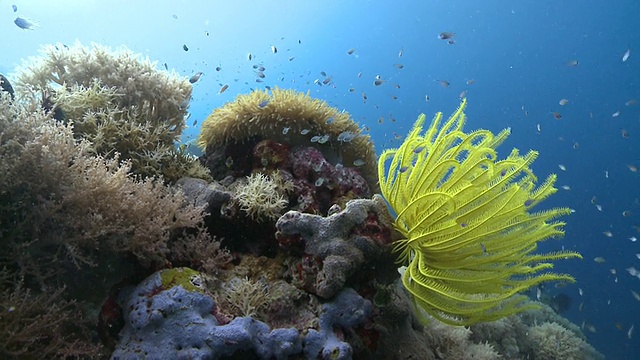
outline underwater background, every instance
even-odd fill
[[[629,328],[640,325],[640,278],[631,275],[629,269],[640,269],[640,198],[640,140],[640,71],[636,49],[640,45],[639,1],[609,1],[425,1],[421,2],[329,1],[315,2],[281,1],[0,1],[0,73],[11,75],[15,67],[45,44],[100,43],[114,48],[123,45],[188,78],[200,71],[203,75],[194,85],[187,130],[183,134],[184,143],[196,138],[200,124],[212,110],[251,90],[277,86],[305,92],[351,114],[370,133],[378,151],[399,145],[420,112],[430,117],[439,110],[447,114],[458,106],[461,93],[467,93],[467,129],[483,128],[496,132],[510,126],[512,134],[500,148],[499,157],[506,157],[512,147],[541,152],[532,169],[542,178],[557,172],[559,192],[545,203],[544,207],[567,206],[576,211],[568,219],[564,239],[542,243],[541,251],[565,249],[581,252],[583,261],[556,262],[555,272],[574,274],[578,283],[565,286],[549,284],[540,290],[546,297],[566,294],[573,301],[563,315],[585,330],[589,343],[610,359],[635,359],[640,357],[640,342]],[[18,16],[38,24],[33,30],[23,30],[13,23]],[[438,37],[443,31],[454,34],[451,43]],[[258,78],[255,64],[264,67],[264,78]],[[381,85],[373,84],[379,75]]]

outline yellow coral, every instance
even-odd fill
[[[214,110],[203,123],[197,142],[204,151],[207,146],[242,142],[253,137],[259,137],[293,145],[310,144],[310,137],[329,135],[329,140],[324,144],[316,143],[312,145],[320,149],[326,157],[335,154],[345,166],[351,166],[357,160],[364,161],[361,172],[373,190],[377,188],[375,175],[376,157],[375,149],[369,135],[362,134],[362,129],[350,118],[349,114],[331,107],[324,101],[312,98],[307,94],[290,90],[274,88],[271,92],[260,90],[238,96],[234,101]],[[355,136],[351,141],[339,141],[338,136],[346,131]],[[307,130],[309,133],[301,134],[301,130]]]
[[[553,221],[556,217],[570,213],[569,208],[557,208],[530,213],[529,210],[554,192],[555,175],[550,176],[540,186],[535,187],[536,178],[529,167],[538,154],[533,150],[522,156],[515,148],[505,160],[497,160],[495,148],[505,140],[509,133],[508,128],[495,135],[486,130],[479,130],[466,134],[462,130],[466,117],[463,111],[467,102],[465,98],[455,113],[441,126],[442,113],[438,113],[424,135],[421,135],[425,116],[421,115],[400,148],[385,150],[379,159],[378,170],[382,193],[397,215],[394,226],[406,238],[396,242],[395,249],[401,253],[399,261],[408,264],[401,280],[418,304],[436,318],[447,323],[460,325],[493,320],[529,308],[522,303],[525,297],[512,296],[544,281],[552,280],[575,281],[570,275],[541,272],[554,266],[547,261],[581,256],[574,252],[557,252],[546,254],[533,254],[539,241],[563,235],[563,222]]]

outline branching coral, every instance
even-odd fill
[[[195,159],[175,151],[174,144],[185,125],[185,116],[192,88],[187,79],[157,69],[156,64],[125,49],[114,51],[96,44],[87,48],[78,43],[71,46],[55,45],[44,46],[41,57],[28,59],[18,71],[17,90],[24,98],[38,92],[43,98],[43,107],[52,110],[74,124],[73,130],[76,137],[91,140],[93,152],[110,157],[119,152],[121,159],[131,159],[133,173],[145,176],[161,175],[171,182],[183,176],[195,176],[207,178],[207,173]]]
[[[6,359],[13,358],[69,358],[98,357],[102,350],[100,346],[91,343],[88,334],[86,321],[79,310],[78,306],[75,302],[64,300],[62,296],[64,289],[60,289],[38,294],[31,291],[20,281],[14,281],[5,269],[0,269],[0,356]]]
[[[441,125],[442,114],[438,113],[425,133],[421,134],[425,118],[422,114],[399,149],[390,149],[383,152],[379,160],[379,176],[382,193],[397,215],[394,226],[406,238],[397,242],[395,250],[401,252],[400,261],[408,265],[403,277],[403,283],[418,304],[441,321],[453,324],[470,324],[482,321],[490,321],[527,308],[522,298],[513,295],[539,283],[550,280],[575,281],[570,275],[541,272],[554,267],[548,261],[582,256],[574,252],[565,251],[546,254],[534,254],[538,242],[562,235],[563,222],[553,221],[559,216],[569,214],[569,208],[557,208],[535,212],[528,211],[557,190],[553,187],[555,175],[549,176],[546,181],[536,188],[537,179],[529,167],[537,156],[537,152],[531,151],[522,157],[515,148],[505,160],[497,160],[495,148],[505,140],[510,131],[505,130],[496,135],[486,130],[478,130],[468,134],[461,131],[466,119],[464,112],[466,98],[455,113]]]
[[[26,253],[32,256],[54,256],[56,249],[64,249],[75,262],[93,264],[98,251],[134,254],[144,263],[164,262],[167,251],[167,243],[175,230],[196,227],[203,219],[202,208],[186,203],[182,194],[151,178],[138,181],[131,176],[129,163],[93,155],[88,141],[75,141],[72,127],[55,121],[40,111],[33,111],[33,105],[10,104],[6,95],[0,103],[0,154],[2,158],[0,180],[0,234],[6,240],[3,261],[24,261]]]
[[[288,201],[285,196],[283,187],[278,184],[272,177],[259,173],[255,173],[247,178],[247,183],[238,186],[235,193],[235,198],[238,202],[242,211],[243,211],[255,221],[274,220],[280,216],[287,205]]]

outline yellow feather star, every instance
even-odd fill
[[[535,255],[538,242],[563,235],[563,222],[553,219],[570,213],[569,208],[557,208],[529,213],[530,209],[558,190],[553,187],[556,177],[554,173],[543,183],[536,187],[537,179],[529,167],[539,154],[535,150],[521,156],[516,148],[505,160],[497,160],[496,148],[506,139],[510,132],[507,128],[496,135],[484,129],[464,134],[466,98],[446,122],[441,125],[442,113],[436,115],[430,127],[421,135],[425,118],[424,113],[420,116],[402,145],[397,149],[386,149],[379,158],[378,175],[383,195],[396,214],[395,227],[405,238],[395,243],[395,251],[400,252],[399,261],[407,266],[402,277],[403,284],[413,296],[416,303],[434,317],[446,323],[457,325],[467,325],[483,321],[491,321],[532,307],[525,303],[526,298],[514,295],[542,282],[551,280],[575,282],[571,275],[542,272],[554,266],[548,261],[569,258],[582,258],[579,253],[566,251]]]

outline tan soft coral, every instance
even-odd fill
[[[204,215],[201,208],[186,203],[182,194],[153,179],[137,180],[131,175],[129,161],[120,163],[117,157],[109,159],[94,155],[88,142],[75,140],[72,125],[56,122],[31,104],[11,104],[5,95],[0,102],[0,154],[3,160],[0,165],[0,235],[7,241],[0,262],[26,261],[31,257],[55,257],[61,248],[79,265],[83,263],[94,264],[97,258],[104,259],[105,253],[134,254],[142,263],[163,263],[167,252],[167,244],[174,230],[197,227]]]
[[[97,44],[87,47],[77,43],[71,46],[49,45],[42,47],[42,56],[28,59],[17,71],[16,90],[21,97],[41,97],[42,107],[50,111],[60,120],[74,122],[73,135],[90,141],[92,150],[96,153],[109,157],[118,152],[121,159],[131,160],[131,172],[146,177],[161,175],[168,181],[173,182],[184,176],[209,179],[208,173],[194,158],[175,148],[174,142],[178,140],[184,127],[192,88],[188,80],[175,73],[159,70],[157,64],[124,48],[113,50]]]

